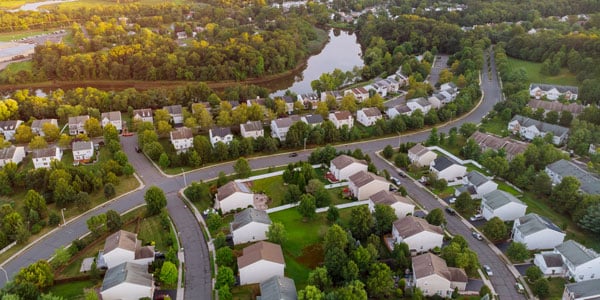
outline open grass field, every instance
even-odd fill
[[[79,281],[67,283],[56,285],[51,288],[49,292],[50,292],[55,296],[59,296],[65,299],[73,300],[84,299],[84,293],[85,289],[92,288],[94,285],[90,280],[86,281]]]
[[[574,74],[570,73],[567,68],[562,68],[559,74],[555,76],[547,76],[540,73],[542,67],[542,63],[539,63],[521,60],[509,57],[508,60],[512,68],[522,68],[526,71],[529,83],[540,83],[562,85],[567,85],[578,86],[578,82]]]

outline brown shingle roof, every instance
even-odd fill
[[[109,236],[105,241],[104,254],[106,254],[118,248],[128,250],[134,252],[136,251],[137,234],[123,230],[120,230]]]
[[[491,149],[498,150],[502,148],[508,141],[508,139],[506,138],[501,138],[494,135],[484,133],[476,131],[471,137],[480,147],[485,147]]]
[[[248,193],[252,193],[244,183],[233,181],[232,181],[218,188],[217,193],[217,201],[221,201],[225,199],[235,193],[238,192]]]
[[[582,105],[575,103],[564,104],[557,101],[548,101],[533,99],[529,101],[528,106],[532,108],[532,109],[536,109],[541,108],[547,111],[555,111],[557,112],[568,111],[575,115],[582,113],[585,107]]]
[[[437,233],[443,235],[443,231],[441,227],[429,224],[426,220],[412,216],[408,216],[404,218],[396,221],[393,224],[393,225],[403,239],[417,234],[426,231]]]
[[[240,269],[257,262],[261,260],[265,260],[281,264],[285,264],[281,246],[269,242],[261,241],[257,243],[247,247],[243,249],[243,255],[238,258],[238,268]]]
[[[185,127],[181,127],[179,128],[178,128],[174,131],[170,132],[171,138],[171,140],[173,140],[188,139],[193,138],[192,129]]]
[[[380,116],[382,115],[380,110],[378,108],[374,107],[370,107],[368,108],[363,108],[362,110],[364,114],[368,117],[375,117]]]
[[[364,170],[352,175],[349,177],[349,181],[353,183],[356,187],[361,187],[367,184],[376,180],[387,182],[388,181],[384,178],[369,172],[365,172]]]
[[[101,118],[103,119],[106,118],[110,121],[120,121],[121,119],[121,112],[119,111],[112,111],[110,112],[106,112],[101,114]]]
[[[457,282],[467,282],[468,278],[464,270],[457,268],[449,268],[446,263],[443,259],[435,255],[430,253],[419,255],[412,258],[412,261],[415,278],[423,278],[435,274],[445,278],[450,281]]]
[[[429,149],[425,147],[421,144],[416,144],[415,146],[411,147],[407,152],[415,155],[419,157],[430,151]]]
[[[144,109],[141,109],[133,110],[133,116],[138,116],[142,118],[152,117],[153,114],[152,109],[148,108]]]
[[[504,147],[505,152],[510,155],[513,156],[525,152],[528,146],[528,144],[526,143],[514,141],[508,141]]]
[[[399,196],[391,192],[385,190],[381,190],[370,197],[370,199],[375,205],[380,204],[387,205],[391,205],[398,202],[404,202],[402,203],[413,204],[407,198]]]
[[[141,246],[141,240],[137,240],[135,253],[135,257],[136,261],[138,259],[151,258],[155,256],[154,246]]]
[[[363,160],[359,160],[347,155],[339,155],[331,161],[332,164],[339,170],[340,170],[348,166],[353,163],[360,163],[366,165],[367,165],[367,162]]]
[[[350,112],[345,110],[346,111],[338,111],[334,113],[334,115],[337,120],[346,120],[350,118],[352,116]]]
[[[51,157],[55,157],[57,152],[57,148],[55,147],[48,147],[46,148],[33,150],[33,158],[40,158]]]

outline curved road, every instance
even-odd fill
[[[110,209],[123,212],[144,203],[143,197],[148,186],[155,185],[163,189],[168,199],[168,210],[178,230],[184,251],[185,267],[185,299],[211,299],[212,292],[207,245],[198,223],[191,212],[176,194],[184,185],[184,178],[180,176],[167,178],[157,171],[151,163],[142,155],[135,152],[137,137],[123,137],[121,141],[131,163],[146,186],[137,191],[124,196],[91,211],[68,223],[38,242],[33,244],[19,256],[1,265],[11,278],[19,269],[41,259],[47,259],[53,255],[54,249],[68,244],[88,232],[85,222],[90,216],[103,213]],[[484,93],[483,103],[468,115],[439,127],[439,131],[447,132],[450,128],[459,126],[467,122],[478,123],[502,97],[496,73],[493,54],[491,60],[491,77],[488,78],[487,66],[483,67],[481,87]],[[523,297],[510,287],[514,282],[507,268],[489,247],[481,247],[482,243],[476,244],[473,239],[467,238],[471,246],[479,255],[481,261],[492,266],[496,275],[491,278],[497,293],[504,299],[519,299]],[[345,145],[335,147],[341,150],[360,148],[372,157],[377,167],[395,170],[373,154],[388,145],[399,145],[399,136]],[[255,169],[288,164],[294,161],[306,160],[311,151],[300,151],[297,157],[291,158],[286,154],[250,159],[251,168]],[[188,182],[217,178],[218,172],[233,173],[233,162],[230,162],[193,171],[186,174]],[[412,197],[420,201],[427,209],[443,206],[430,195],[415,185],[403,179],[404,183]],[[448,217],[449,229],[456,234],[470,235],[470,229],[465,225]],[[402,136],[402,142],[426,140],[430,132],[426,131]],[[0,275],[0,286],[4,286],[5,278]]]

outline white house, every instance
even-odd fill
[[[455,192],[455,196],[459,196],[462,192],[466,192],[470,194],[472,198],[479,199],[484,195],[493,191],[497,189],[498,184],[488,178],[479,172],[477,171],[470,171],[463,179],[463,186],[456,188]]]
[[[290,127],[296,122],[300,120],[300,119],[301,118],[296,115],[292,115],[292,116],[284,118],[280,118],[271,121],[271,133],[273,138],[278,138],[281,142],[285,141],[288,132]]]
[[[566,284],[565,287],[562,298],[562,300],[587,300],[600,299],[600,279],[594,279],[581,282]]]
[[[429,166],[437,158],[437,154],[421,144],[417,144],[408,150],[408,156],[410,163],[418,167]]]
[[[600,194],[600,179],[572,162],[567,160],[562,159],[546,166],[545,171],[551,179],[553,185],[559,184],[564,177],[571,176],[576,178],[580,182],[580,186],[579,190],[584,193],[592,195],[596,194]]]
[[[412,216],[406,216],[406,217],[396,221],[393,223],[392,234],[394,242],[398,244],[403,242],[407,244],[411,252],[421,253],[426,252],[436,247],[442,247],[444,233],[442,227],[429,224],[426,220]]]
[[[354,119],[349,111],[335,111],[337,112],[330,113],[329,116],[329,120],[332,121],[336,128],[339,129],[343,127],[344,125],[348,126],[348,130],[352,128],[354,124]]]
[[[141,109],[133,110],[132,114],[133,114],[132,118],[134,121],[147,122],[153,123],[153,113],[152,109],[148,108],[144,108],[146,109]]]
[[[336,100],[336,102],[340,103],[344,95],[341,92],[337,91],[324,91],[326,92],[321,92],[321,102],[326,102],[328,97],[330,97]]]
[[[508,130],[515,134],[519,134],[523,139],[532,140],[536,137],[543,137],[549,133],[553,134],[552,142],[556,145],[559,145],[566,141],[569,132],[568,128],[553,124],[543,122],[519,115],[515,115],[512,120],[508,124]]]
[[[364,108],[357,111],[357,121],[363,125],[366,126],[370,126],[375,125],[376,121],[382,119],[382,115],[380,110],[378,108],[374,107],[370,107],[368,108]]]
[[[427,100],[433,109],[437,109],[441,108],[443,103],[442,101],[446,99],[445,98],[442,94],[436,93],[438,94],[433,94],[433,95],[427,98]]]
[[[319,114],[313,114],[311,115],[306,115],[301,117],[301,121],[307,124],[311,127],[317,126],[322,124],[324,120],[322,116]]]
[[[234,245],[263,240],[267,239],[266,233],[269,229],[269,227],[272,223],[267,213],[263,211],[252,208],[246,208],[246,209],[234,215],[234,219],[230,226]]]
[[[552,249],[563,242],[566,233],[548,219],[534,213],[530,213],[522,217],[515,219],[512,230],[512,237],[514,242],[519,242],[525,244],[528,250],[543,249]]]
[[[240,124],[240,130],[242,137],[247,138],[253,138],[264,137],[264,128],[262,122],[258,121],[248,121],[244,124]]]
[[[214,127],[209,130],[209,135],[210,141],[213,147],[219,142],[221,142],[225,144],[229,144],[233,139],[233,134],[231,133],[231,129],[228,127]]]
[[[278,276],[274,276],[260,283],[260,289],[261,295],[257,296],[256,300],[297,300],[297,293],[295,283],[292,279],[286,277]]]
[[[4,167],[7,164],[12,162],[13,163],[18,164],[23,160],[26,155],[25,152],[24,147],[19,147],[11,146],[6,148],[0,149],[0,168]]]
[[[55,125],[58,129],[58,123],[57,119],[42,119],[40,120],[33,120],[32,122],[31,129],[34,134],[41,136],[45,136],[45,134],[43,130],[43,125],[49,123]]]
[[[407,101],[406,104],[410,109],[411,113],[417,110],[421,110],[422,113],[425,114],[431,109],[431,104],[427,99],[420,97],[418,98],[412,99]]]
[[[63,153],[61,149],[57,147],[48,147],[46,148],[33,150],[33,161],[35,169],[42,168],[50,168],[50,163],[54,160],[61,161]]]
[[[351,194],[359,200],[366,200],[374,194],[382,190],[388,190],[390,185],[388,181],[384,178],[369,172],[365,171],[360,171],[354,174],[349,177],[349,183],[348,188]]]
[[[94,147],[93,142],[89,141],[77,141],[72,143],[72,149],[73,159],[74,161],[82,163],[83,162],[87,162],[91,159],[94,154]]]
[[[178,154],[186,152],[193,147],[193,138],[192,129],[185,127],[180,127],[175,130],[170,132],[170,140],[175,149]]]
[[[577,100],[578,96],[578,87],[572,86],[549,85],[547,84],[535,84],[531,83],[529,90],[530,96],[534,98],[539,99],[544,97],[549,100],[558,100],[561,96],[568,100]]]
[[[170,105],[172,106],[167,106],[163,107],[169,114],[174,125],[179,125],[183,124],[183,109],[181,105]]]
[[[304,105],[305,109],[316,109],[318,104],[320,101],[320,97],[315,93],[307,93],[303,94],[299,94],[297,97],[298,101],[301,101]]]
[[[363,87],[357,87],[359,88],[355,88],[349,89],[344,91],[344,95],[351,94],[353,94],[355,98],[358,102],[362,102],[368,99],[369,98],[369,94],[368,90]]]
[[[154,283],[152,274],[148,273],[148,267],[127,262],[125,262],[112,268],[108,269],[104,277],[100,293],[103,300],[137,300],[143,298],[147,298],[152,299],[154,294]]]
[[[504,221],[512,221],[525,215],[527,205],[522,202],[513,195],[501,190],[496,190],[483,195],[481,203],[481,210],[483,217],[487,220],[497,217]]]
[[[68,117],[68,123],[69,133],[70,135],[85,134],[86,132],[84,125],[85,125],[86,121],[90,118],[88,115],[86,115],[82,116]]]
[[[551,276],[556,276],[560,275],[560,276],[564,275],[564,264],[561,255],[557,253],[550,251],[538,253],[534,254],[534,259],[533,263],[538,266],[544,275]]]
[[[454,161],[445,156],[441,156],[432,161],[430,167],[430,171],[435,175],[437,179],[444,179],[449,182],[455,180],[460,177],[464,177],[466,174],[466,167],[454,162]]]
[[[437,295],[446,298],[450,298],[455,288],[461,291],[465,291],[468,280],[466,272],[462,269],[458,268],[448,267],[445,260],[431,253],[425,253],[412,258],[412,264],[414,285],[422,291],[425,296],[432,296]]]
[[[268,242],[261,241],[243,249],[243,254],[237,259],[240,281],[240,285],[259,283],[269,279],[274,276],[284,276],[285,263],[281,247],[282,246]]]
[[[5,140],[8,141],[13,139],[16,132],[16,130],[19,126],[23,124],[23,121],[19,120],[6,120],[4,121],[0,121],[0,131],[3,135]]]
[[[294,104],[297,100],[290,96],[280,96],[275,99],[280,99],[284,101],[286,106],[286,110],[287,114],[292,114],[294,110]]]
[[[232,181],[218,188],[216,196],[215,209],[221,209],[224,214],[230,211],[235,210],[238,208],[246,208],[254,205],[254,195],[245,183],[234,181]]]
[[[101,116],[101,122],[102,128],[106,127],[108,124],[112,124],[119,132],[122,131],[122,119],[121,112],[119,111],[113,111],[111,112],[102,113]]]
[[[393,208],[397,218],[400,219],[413,214],[415,206],[409,199],[396,194],[386,190],[382,190],[370,196],[368,206],[372,214],[375,210],[375,205],[382,205],[389,206]]]
[[[126,262],[134,263],[140,265],[147,266],[154,261],[154,246],[142,246],[141,241],[137,239],[137,234],[123,230],[119,230],[106,238],[104,249],[102,255],[109,269]]]
[[[347,155],[340,155],[330,161],[330,167],[329,169],[332,175],[338,180],[346,180],[352,175],[357,173],[361,171],[367,171],[368,167],[367,162],[363,160],[359,160]]]
[[[592,249],[584,247],[584,246],[572,240],[569,240],[555,247],[555,253],[561,254],[564,265],[564,272],[565,277],[573,279],[577,282],[594,279],[598,279],[600,276],[600,255]]]
[[[398,116],[403,115],[410,115],[412,111],[411,110],[406,104],[400,104],[393,107],[387,109],[386,113],[390,119],[392,119]]]

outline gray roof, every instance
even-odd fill
[[[313,125],[314,124],[320,124],[324,121],[323,117],[319,114],[315,114],[311,115],[307,115],[303,117],[307,124]]]
[[[89,115],[83,115],[81,116],[69,117],[68,120],[69,125],[72,126],[80,124],[84,124],[90,118]]]
[[[136,252],[137,234],[127,231],[123,230],[119,230],[106,238],[105,243],[104,250],[104,254],[107,254],[114,250],[118,248],[127,250],[132,252]]]
[[[430,102],[426,99],[422,97],[417,98],[413,99],[412,99],[407,102],[414,102],[418,104],[423,107],[429,106],[431,105]]]
[[[89,150],[94,148],[93,146],[93,142],[89,141],[77,141],[72,143],[72,151],[76,151]]]
[[[126,262],[109,269],[108,270],[105,275],[102,286],[102,291],[105,291],[120,284],[125,282],[133,284],[145,286],[152,287],[153,283],[152,275],[148,273],[148,267],[144,265],[140,265],[129,262]]]
[[[455,164],[456,164],[454,161],[449,158],[445,156],[440,156],[434,160],[434,164],[432,166],[435,170],[440,171],[442,171],[446,169]]]
[[[249,132],[250,131],[257,131],[264,130],[262,123],[259,121],[249,121],[244,124],[239,125],[243,127],[245,131]]]
[[[541,132],[552,132],[556,136],[562,136],[570,131],[568,128],[553,124],[543,122],[526,117],[519,115],[515,115],[511,121],[518,121],[520,126],[527,127],[534,126]]]
[[[410,237],[425,231],[436,233],[440,235],[444,235],[443,229],[439,226],[431,225],[424,219],[412,216],[407,216],[399,220],[393,221],[393,227],[395,227],[399,234],[403,239]]]
[[[574,115],[577,115],[583,112],[585,106],[580,104],[574,103],[564,104],[560,102],[556,101],[547,101],[535,99],[529,100],[528,106],[532,108],[532,109],[536,109],[541,108],[547,111],[555,111],[557,112],[568,111]]]
[[[548,91],[554,88],[555,88],[561,93],[563,93],[570,92],[574,94],[578,94],[578,87],[572,86],[553,85],[547,84],[541,84],[534,83],[530,84],[530,90],[534,89],[535,88],[539,88],[544,91]]]
[[[547,166],[548,169],[554,173],[558,174],[562,177],[571,176],[575,177],[581,184],[580,189],[584,192],[590,194],[600,194],[600,179],[591,173],[584,170],[572,162],[567,160],[562,159]]]
[[[570,262],[575,266],[578,266],[599,257],[599,254],[594,251],[594,250],[586,248],[582,245],[572,240],[568,240],[557,246],[555,248],[564,258]]]
[[[270,225],[272,223],[267,213],[267,212],[259,210],[252,208],[246,208],[246,209],[234,215],[234,219],[231,225],[232,230],[242,227],[253,222],[256,222]]]
[[[338,170],[340,170],[348,166],[353,163],[359,163],[367,166],[367,162],[363,160],[359,160],[353,157],[346,155],[340,155],[332,160],[331,159],[331,164],[335,166]]]
[[[144,108],[146,109],[141,109],[133,110],[132,114],[134,115],[132,116],[136,116],[136,115],[142,118],[151,117],[152,117],[153,114],[152,109],[148,108]]]
[[[42,119],[38,120],[33,120],[32,123],[31,128],[34,129],[42,129],[42,126],[47,123],[57,124],[57,119]]]
[[[520,225],[516,228],[525,236],[527,236],[536,233],[545,229],[548,229],[563,233],[563,231],[551,221],[545,217],[538,215],[534,213],[531,213],[519,218]]]
[[[22,121],[18,120],[7,120],[3,121],[0,121],[0,129],[5,131],[8,130],[16,130],[16,128],[19,124]]]
[[[103,119],[106,118],[110,121],[120,121],[121,119],[121,112],[119,111],[113,111],[111,112],[106,112],[101,114],[101,118]]]
[[[168,111],[167,112],[171,115],[178,115],[182,114],[182,109],[183,109],[181,105],[172,105],[170,106],[166,106],[162,108]]]
[[[495,210],[496,209],[506,205],[512,202],[524,205],[526,205],[514,196],[504,191],[496,190],[484,195],[482,200],[486,205]]]
[[[560,254],[545,252],[547,253],[542,253],[542,256],[547,267],[562,267],[563,263],[562,258]]]
[[[428,149],[428,148],[419,143],[415,145],[408,150],[408,154],[409,153],[416,155],[418,157],[420,157],[425,154],[432,151]]]
[[[600,299],[600,279],[591,279],[593,280],[588,280],[575,283],[567,284],[565,286],[565,291],[569,294],[573,294],[573,297],[570,299],[590,299],[588,300]]]
[[[363,108],[362,110],[364,114],[368,117],[377,117],[382,115],[380,110],[378,108],[374,107],[370,107],[366,108]]]
[[[354,174],[349,177],[349,181],[353,183],[357,187],[361,187],[376,180],[386,182],[388,181],[384,178],[369,172],[363,170]]]
[[[46,148],[33,150],[33,158],[38,158],[55,157],[57,152],[58,147],[48,147]]]
[[[214,136],[224,137],[231,134],[231,129],[228,127],[213,127],[211,130],[210,128],[211,134],[214,138]]]
[[[400,202],[413,205],[410,200],[404,197],[399,196],[389,191],[385,190],[382,190],[372,195],[371,195],[369,199],[376,205],[378,204],[387,205],[391,205],[395,203]]]
[[[468,172],[466,176],[471,184],[477,187],[482,185],[491,180],[488,179],[488,178],[479,172],[474,170],[475,171]]]
[[[0,159],[11,159],[15,156],[14,155],[17,148],[18,147],[12,146],[6,148],[0,149]]]
[[[274,276],[260,283],[261,296],[257,297],[257,300],[297,300],[297,293],[295,284],[293,280],[289,278],[280,276]]]

